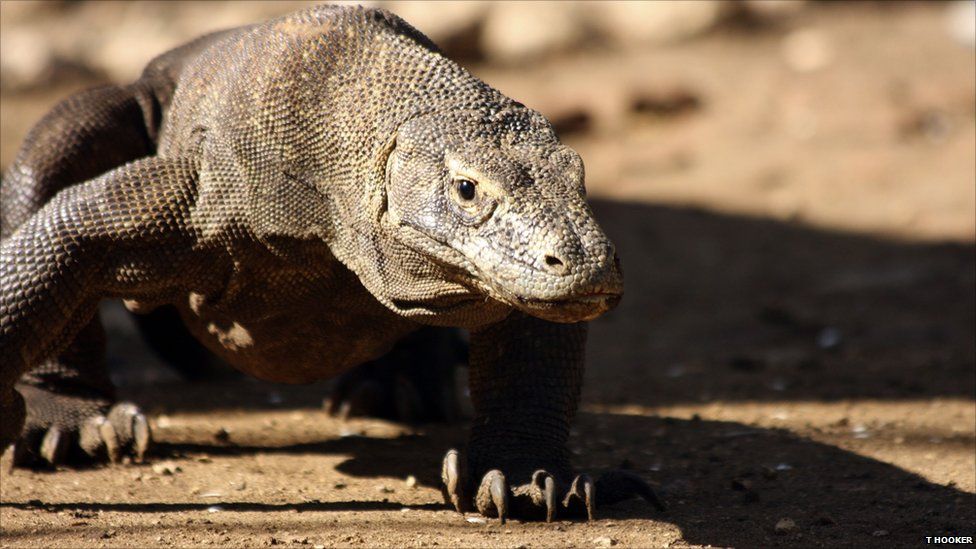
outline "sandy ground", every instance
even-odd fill
[[[115,340],[113,364],[135,355],[148,374],[119,368],[124,393],[150,410],[159,444],[153,464],[51,472],[0,472],[0,543],[3,547],[264,546],[412,547],[719,546],[914,546],[940,535],[976,536],[976,317],[974,55],[947,38],[941,8],[911,7],[818,9],[786,28],[732,29],[681,45],[645,52],[595,52],[554,59],[530,71],[481,67],[475,71],[511,95],[548,113],[585,157],[595,211],[621,251],[628,291],[620,308],[592,324],[584,404],[571,441],[579,467],[594,472],[626,465],[656,484],[671,509],[660,514],[635,501],[600,510],[596,522],[543,524],[467,519],[445,508],[436,485],[442,451],[464,442],[463,424],[415,428],[364,419],[340,424],[319,409],[327,384],[290,388],[241,379],[190,385],[154,365],[125,336]],[[3,151],[15,148],[27,126],[66,90],[3,96]],[[798,74],[783,58],[784,40],[796,27],[816,31],[829,47],[826,66]]]

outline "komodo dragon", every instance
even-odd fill
[[[570,423],[579,402],[587,322],[615,306],[622,293],[622,277],[614,247],[596,223],[584,197],[583,163],[577,153],[561,144],[545,117],[491,88],[442,55],[429,39],[393,14],[379,9],[321,6],[256,25],[211,34],[155,58],[132,85],[100,87],[66,99],[34,127],[3,181],[0,262],[0,449],[15,441],[26,429],[44,436],[21,442],[54,463],[70,453],[116,461],[127,451],[141,459],[152,437],[145,416],[131,403],[115,403],[103,359],[103,336],[96,305],[103,298],[122,298],[131,310],[144,311],[163,304],[174,305],[192,334],[234,367],[267,381],[302,383],[330,377],[387,352],[393,344],[426,324],[470,329],[470,388],[475,414],[465,455],[451,449],[441,463],[445,497],[458,511],[477,510],[486,516],[552,519],[555,515],[592,517],[595,506],[638,495],[658,504],[651,489],[632,473],[613,470],[596,481],[572,471],[567,445]]]

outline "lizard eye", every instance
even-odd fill
[[[458,178],[454,180],[454,184],[457,195],[463,202],[470,202],[474,200],[476,196],[476,185],[474,181],[466,178]]]

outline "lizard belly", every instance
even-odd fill
[[[375,300],[351,273],[338,265],[331,273],[313,275],[306,271],[280,268],[260,273],[236,274],[227,289],[217,298],[191,292],[177,306],[190,331],[212,351],[239,370],[264,380],[289,383],[304,383],[332,377],[354,366],[382,355],[399,339],[418,326],[396,315]]]

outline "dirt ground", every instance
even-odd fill
[[[1,470],[0,545],[7,547],[267,546],[416,547],[916,546],[926,544],[926,536],[976,536],[976,164],[976,56],[947,36],[942,5],[858,6],[812,8],[781,26],[735,25],[677,45],[641,51],[592,51],[556,57],[526,69],[476,65],[474,71],[509,94],[548,114],[587,161],[588,187],[597,215],[620,250],[627,284],[622,306],[592,324],[583,406],[571,440],[578,467],[593,472],[628,466],[656,485],[670,508],[663,514],[635,501],[600,510],[596,522],[508,523],[459,516],[442,504],[437,478],[443,450],[464,443],[465,425],[410,427],[372,420],[337,421],[320,410],[328,383],[293,388],[241,379],[192,384],[181,381],[138,348],[130,327],[116,320],[111,359],[124,394],[150,410],[158,447],[152,464],[43,472]],[[61,89],[0,97],[4,163],[32,121],[68,90]],[[822,67],[804,72],[790,66],[788,53],[798,30],[819,39]]]

